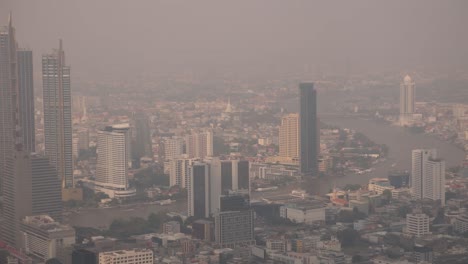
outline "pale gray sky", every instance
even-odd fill
[[[468,1],[396,0],[319,1],[305,0],[237,0],[232,1],[210,0],[183,1],[171,0],[0,0],[0,24],[6,24],[8,11],[12,11],[18,38],[20,44],[34,49],[36,61],[41,54],[58,45],[58,37],[63,38],[68,61],[72,66],[74,73],[95,78],[115,77],[130,78],[141,70],[162,71],[226,69],[255,71],[255,69],[282,68],[286,71],[307,64],[312,66],[325,65],[333,69],[342,70],[347,59],[354,70],[381,69],[406,69],[418,66],[429,66],[454,67],[468,64]]]

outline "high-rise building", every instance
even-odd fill
[[[206,131],[204,132],[196,132],[186,136],[186,141],[185,139],[186,147],[186,154],[188,154],[190,158],[204,158],[213,156],[213,133],[210,131]]]
[[[52,258],[56,258],[60,253],[62,251],[72,246],[75,242],[75,231],[71,226],[63,225],[56,221],[48,215],[35,215],[33,216],[27,216],[23,218],[21,224],[22,248],[24,248],[26,253],[31,255],[40,260],[45,261]]]
[[[204,218],[208,218],[210,215],[210,165],[206,163],[197,162],[188,168],[190,171],[187,189],[188,191],[188,216],[192,216],[197,219]]]
[[[406,233],[417,237],[423,236],[429,234],[430,234],[430,222],[429,217],[425,214],[421,212],[417,211],[419,212],[414,212],[410,214],[407,214],[406,219]]]
[[[441,205],[445,205],[445,161],[437,158],[437,151],[434,149],[418,149],[412,151],[412,161],[411,188],[413,199],[424,199],[437,200],[441,202]]]
[[[172,160],[172,159],[180,157],[184,152],[184,145],[185,141],[184,138],[180,137],[171,137],[173,138],[168,138],[164,140],[164,152],[165,160]]]
[[[19,104],[17,74],[17,56],[15,34],[15,30],[12,24],[12,18],[10,13],[10,16],[8,26],[2,27],[0,29],[0,187],[6,175],[7,171],[6,165],[7,161],[12,163],[11,156],[12,156],[15,143],[15,137],[18,137],[16,129],[17,125],[20,125],[18,110]]]
[[[30,156],[31,167],[32,195],[32,215],[44,214],[48,215],[58,222],[62,221],[62,202],[61,183],[57,176],[57,172],[53,166],[50,163],[47,157],[32,153]]]
[[[317,111],[317,94],[313,83],[301,83],[299,87],[300,93],[300,111],[299,115],[300,121],[300,147],[299,145],[300,153],[300,173],[306,176],[313,176],[317,174],[318,170],[319,134]]]
[[[31,154],[24,151],[14,151],[14,155],[11,157],[7,167],[5,181],[5,191],[3,201],[3,212],[5,224],[1,230],[1,238],[12,245],[19,246],[19,228],[21,219],[27,216],[32,215],[46,214],[55,217],[57,221],[62,221],[62,203],[61,186],[60,181],[57,176],[57,172],[54,167],[50,164],[48,158],[33,153]]]
[[[33,60],[32,51],[28,50],[22,49],[17,51],[18,73],[18,80],[19,94],[20,106],[19,110],[21,123],[21,127],[24,149],[30,152],[35,152],[35,125],[34,102],[33,70]]]
[[[129,190],[128,177],[129,142],[130,138],[129,133],[129,124],[119,124],[121,125],[108,126],[98,132],[97,151],[96,180],[95,184],[97,188],[96,190],[101,191],[107,194],[111,197],[130,196],[134,194],[133,190]]]
[[[174,186],[177,185],[183,188],[187,188],[187,182],[189,178],[189,168],[193,163],[196,159],[190,159],[186,156],[181,156],[178,158],[174,158],[169,161],[169,166],[170,186]]]
[[[148,157],[152,158],[153,156],[152,148],[151,131],[148,117],[142,113],[137,113],[133,115],[132,122],[133,122],[132,129],[132,160],[138,164],[141,157]]]
[[[0,239],[15,247],[19,247],[21,245],[20,240],[20,222],[22,218],[32,214],[32,188],[32,182],[30,177],[31,167],[28,153],[24,151],[16,151],[16,150],[6,157],[6,165],[3,172],[3,222],[0,227],[1,229]]]
[[[403,81],[400,85],[400,124],[405,125],[410,124],[413,119],[413,115],[415,107],[415,84],[409,75],[406,75],[403,80]]]
[[[255,244],[254,231],[254,214],[252,208],[247,210],[237,211],[231,211],[217,212],[215,215],[215,237],[216,243],[223,247],[229,247],[234,248],[238,246],[245,246]]]
[[[62,181],[62,188],[70,188],[74,187],[73,176],[72,132],[71,107],[70,67],[65,65],[65,54],[62,47],[62,42],[60,39],[59,49],[55,49],[51,53],[42,55],[43,102],[44,120],[45,152],[50,159],[50,161],[56,168],[59,176]]]
[[[280,127],[279,132],[279,156],[291,159],[297,159],[299,156],[299,116],[296,112],[285,116],[282,118]]]

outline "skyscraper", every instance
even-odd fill
[[[415,101],[415,91],[414,89],[415,85],[410,76],[406,75],[403,80],[403,81],[400,85],[400,125],[405,125],[410,124],[413,118],[414,109]]]
[[[190,167],[190,171],[187,189],[188,191],[188,216],[193,216],[197,219],[204,218],[208,218],[210,215],[210,168],[209,164],[197,162]]]
[[[192,159],[189,159],[186,155],[178,158],[170,159],[169,164],[170,186],[174,186],[177,185],[182,188],[187,188],[187,183],[189,176],[190,171],[189,168],[193,163],[196,160]]]
[[[55,217],[56,220],[61,221],[62,217],[62,206],[61,183],[57,176],[57,172],[46,157],[20,150],[15,150],[7,163],[7,168],[5,174],[5,185],[3,203],[3,214],[5,223],[0,234],[1,238],[12,245],[19,246],[19,228],[21,219],[29,215],[46,214]]]
[[[33,69],[33,58],[31,50],[21,49],[17,51],[18,73],[18,79],[20,110],[21,130],[22,134],[24,149],[30,152],[35,152],[35,126],[34,103]]]
[[[133,115],[132,138],[131,151],[132,149],[132,160],[138,164],[141,157],[153,157],[151,136],[151,132],[149,124],[149,120],[147,116],[142,113],[137,113]]]
[[[20,121],[18,112],[16,111],[19,105],[18,96],[17,73],[17,59],[15,34],[15,30],[12,25],[12,18],[10,14],[8,26],[0,28],[0,185],[7,171],[6,163],[13,151],[15,142],[16,128]]]
[[[279,156],[284,157],[291,159],[298,158],[299,156],[299,115],[296,113],[295,113],[284,116],[281,121],[281,125],[279,131]]]
[[[106,193],[111,197],[117,197],[121,195],[132,195],[134,192],[129,192],[128,175],[129,144],[128,143],[130,139],[129,132],[129,124],[119,124],[121,125],[108,126],[103,130],[98,132],[97,153],[96,180],[96,185],[101,186],[100,190]]]
[[[74,184],[73,179],[72,133],[71,104],[70,67],[65,65],[65,54],[62,47],[62,41],[60,40],[58,49],[53,50],[50,54],[43,54],[42,59],[43,99],[45,147],[45,153],[50,159],[51,164],[55,166],[58,172],[58,175],[62,182],[62,188],[72,188]]]
[[[437,151],[434,149],[418,149],[412,151],[412,161],[411,188],[413,199],[423,199],[440,200],[441,205],[445,205],[445,161],[437,158]]]
[[[317,114],[317,98],[316,91],[313,83],[302,83],[299,85],[300,95],[300,111],[299,115],[300,121],[300,172],[305,176],[313,176],[317,174],[318,170],[319,133]]]

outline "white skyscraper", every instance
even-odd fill
[[[128,179],[127,177],[128,173],[129,155],[129,125],[127,124],[108,126],[103,130],[98,132],[97,153],[96,180],[96,185],[100,187],[98,190],[106,193],[111,197],[116,197],[129,195],[133,195],[133,190],[129,191]]]
[[[437,153],[435,149],[419,149],[412,151],[412,164],[411,185],[412,195],[414,199],[423,199],[440,200],[441,205],[445,205],[445,161],[437,158]]]
[[[164,144],[164,150],[165,160],[170,160],[178,157],[182,155],[184,151],[184,142],[185,144],[184,138],[180,137],[175,137],[171,138],[165,139]]]
[[[400,120],[400,125],[406,125],[411,124],[413,119],[413,115],[415,108],[415,84],[409,75],[406,75],[403,81],[400,85]]]
[[[193,163],[196,159],[190,159],[187,155],[183,155],[178,158],[174,158],[169,161],[170,186],[174,186],[177,185],[183,188],[187,188],[187,183],[189,176],[189,168]]]

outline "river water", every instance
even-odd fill
[[[379,144],[385,144],[389,147],[389,151],[387,159],[377,164],[372,172],[360,175],[354,174],[350,174],[330,181],[329,187],[335,185],[338,187],[348,184],[366,184],[370,178],[379,177],[387,177],[389,170],[411,170],[411,150],[421,148],[433,148],[437,149],[439,157],[445,160],[447,169],[453,166],[460,165],[465,156],[465,152],[461,149],[450,143],[438,139],[429,135],[411,133],[403,128],[380,123],[362,118],[356,117],[321,117],[321,121],[327,124],[355,130],[364,134],[373,141]]]

